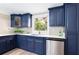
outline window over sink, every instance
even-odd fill
[[[46,34],[44,35],[48,34],[48,14],[46,13],[47,14],[42,14],[34,15],[33,18],[33,24],[32,22],[33,26],[33,32],[32,30],[33,34]]]

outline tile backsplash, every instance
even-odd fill
[[[23,34],[31,34],[32,32],[32,28],[19,28],[19,29],[24,31]],[[14,33],[14,30],[17,30],[14,28],[9,29],[11,30],[10,33]]]
[[[64,27],[49,27],[49,35],[55,35],[59,36],[60,34],[60,30],[62,33],[64,37],[65,35],[65,31]]]
[[[25,32],[23,33],[31,34],[32,32],[32,28],[20,28]]]

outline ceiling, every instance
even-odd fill
[[[34,14],[38,13],[47,12],[48,10],[48,8],[59,6],[64,4],[62,3],[2,3],[4,4],[0,4],[0,12],[12,14],[13,13],[17,13],[17,14],[21,13],[19,14],[28,13]]]

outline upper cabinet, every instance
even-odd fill
[[[32,25],[32,15],[28,13],[27,14],[23,14],[22,17],[22,27],[31,27]]]
[[[49,9],[49,25],[52,26],[56,26],[57,20],[57,11],[56,10],[58,9],[53,8],[55,9]]]
[[[32,24],[32,15],[28,13],[24,14],[11,14],[11,27],[31,27],[32,26],[31,22]]]
[[[77,26],[77,5],[75,4],[65,4],[65,26],[67,31],[67,35],[68,34],[74,33],[73,34],[77,32],[77,28],[76,30]]]
[[[18,14],[11,14],[11,27],[21,27],[21,14],[16,15]]]
[[[64,26],[65,25],[64,14],[64,6],[58,6],[60,7],[50,8],[49,9],[49,25],[52,26]]]

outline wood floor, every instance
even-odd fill
[[[16,48],[17,49],[14,49],[8,52],[3,54],[4,55],[37,55],[37,54],[30,52],[20,49]]]

